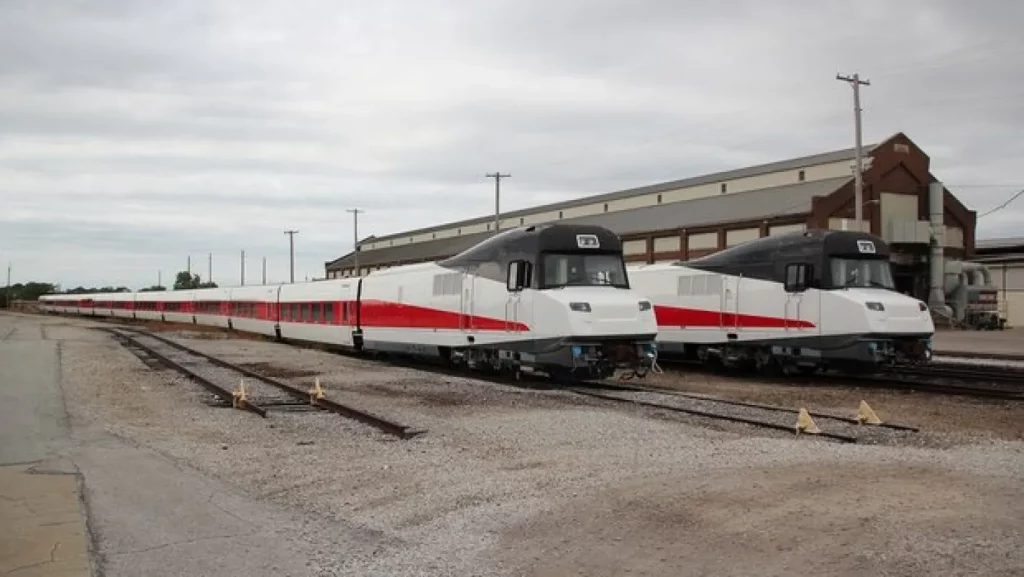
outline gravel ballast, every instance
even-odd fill
[[[1024,566],[1020,519],[1024,519],[1024,442],[955,431],[957,443],[942,442],[944,432],[928,442],[851,445],[728,424],[718,425],[578,397],[565,392],[521,390],[462,377],[450,377],[267,342],[227,339],[191,339],[187,333],[167,334],[185,345],[234,363],[258,363],[300,376],[277,378],[306,389],[317,374],[331,398],[428,432],[412,440],[398,440],[360,423],[326,412],[274,413],[266,420],[246,412],[208,407],[205,390],[169,371],[153,372],[106,334],[81,328],[86,321],[47,320],[46,337],[61,340],[65,395],[71,416],[229,482],[249,494],[300,511],[320,526],[358,527],[381,544],[373,554],[347,554],[342,544],[323,550],[310,568],[311,575],[772,575],[809,571],[833,575],[977,574],[1008,575]]]

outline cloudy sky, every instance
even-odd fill
[[[860,72],[872,85],[863,89],[865,143],[903,130],[932,156],[933,170],[970,207],[984,213],[1024,187],[1023,2],[978,0],[835,1],[529,0],[157,0],[0,0],[0,263],[13,262],[15,280],[44,280],[63,284],[147,286],[162,272],[165,283],[192,258],[193,269],[206,277],[207,255],[213,252],[213,278],[224,286],[238,284],[241,249],[247,254],[246,279],[259,281],[264,256],[270,282],[288,278],[288,228],[301,231],[296,237],[296,279],[323,275],[323,263],[352,249],[351,207],[360,207],[360,236],[385,233],[493,212],[493,182],[483,175],[496,170],[513,174],[503,186],[503,208],[515,208],[852,146],[852,91],[834,75]],[[1013,234],[1024,220],[1024,199],[979,220],[979,237]]]

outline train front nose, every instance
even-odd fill
[[[569,333],[574,336],[587,337],[636,336],[653,336],[657,331],[657,325],[651,302],[635,293],[612,289],[605,289],[601,292],[593,291],[577,291],[562,298],[562,305],[567,309]]]

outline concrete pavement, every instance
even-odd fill
[[[201,576],[314,575],[317,555],[330,554],[322,548],[325,534],[348,539],[336,525],[325,524],[252,499],[216,479],[209,478],[166,457],[95,428],[69,423],[61,387],[60,342],[45,340],[40,318],[0,314],[0,575],[12,577],[40,576],[103,577],[177,575]]]
[[[67,421],[59,385],[60,366],[57,343],[40,340],[38,327],[19,321],[13,316],[0,319],[0,385],[0,575],[85,577],[91,575],[88,535],[80,488],[80,478],[74,464],[59,457],[68,447]]]

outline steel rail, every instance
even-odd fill
[[[741,423],[790,432],[796,432],[795,427],[788,426],[770,422],[701,410],[685,408],[632,399],[628,399],[585,390],[581,390],[575,387],[569,387],[565,390],[581,395],[614,401],[622,403],[631,403],[658,409],[691,414],[715,419]],[[830,438],[849,443],[856,443],[858,438],[834,433],[820,432],[816,433],[806,433],[812,436]],[[708,399],[702,399],[711,402],[715,401]]]
[[[195,372],[174,361],[154,349],[140,342],[137,338],[124,334],[127,329],[120,330],[112,328],[101,327],[98,329],[110,333],[124,346],[128,342],[141,349],[167,366],[190,378],[209,390],[216,395],[227,402],[266,418],[266,409],[249,401],[243,401],[240,405],[236,404],[234,394],[229,390],[223,388]],[[143,334],[145,336],[152,336]]]
[[[798,415],[800,411],[788,407],[727,399],[711,396],[707,396],[668,389],[663,389],[652,387],[642,387],[634,385],[608,384],[602,384],[601,386],[613,389],[660,394],[731,405],[755,408]],[[853,424],[862,424],[857,418],[819,411],[807,411],[813,417],[819,417],[842,421]],[[884,422],[874,426],[914,432],[919,432],[919,428],[911,426]]]
[[[384,418],[365,411],[348,406],[326,398],[322,397],[311,400],[312,403],[327,410],[364,423],[385,432],[405,439],[409,439],[425,433],[425,429],[415,429],[411,427],[390,421]],[[170,346],[199,357],[224,368],[235,371],[277,388],[297,398],[310,400],[310,395],[308,392],[259,373],[253,370],[240,366],[191,348],[158,335],[134,329],[124,329],[153,338]]]
[[[1024,355],[1019,354],[972,351],[934,350],[932,350],[933,357],[944,357],[968,359],[1003,360],[1007,361],[1024,361]]]
[[[756,375],[757,378],[769,383],[777,383],[781,381],[788,385],[812,386],[819,387],[856,386],[891,390],[895,392],[920,392],[950,395],[1007,400],[1024,400],[1024,391],[1016,391],[999,388],[967,386],[918,379],[913,377],[937,379],[943,378],[941,368],[933,374],[927,374],[928,368],[916,373],[909,368],[874,375],[836,374],[825,375],[831,380],[827,383],[815,382],[815,379],[822,379],[823,375],[797,375],[787,379],[780,376]],[[690,359],[676,359],[670,358],[666,360],[659,359],[659,363],[665,366],[672,366],[694,368],[701,372],[741,380],[751,376],[741,372],[721,371]],[[984,372],[958,377],[962,380],[966,378],[982,380],[991,374]],[[945,378],[957,378],[951,375]]]

